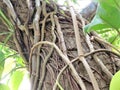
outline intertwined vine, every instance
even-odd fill
[[[55,90],[59,88],[67,90],[108,90],[109,84],[110,81],[113,75],[118,69],[119,65],[118,64],[120,56],[120,54],[119,56],[120,51],[102,39],[94,32],[87,34],[84,31],[84,27],[86,23],[84,18],[80,15],[75,14],[77,13],[73,10],[68,1],[68,6],[65,11],[61,8],[65,6],[59,6],[54,2],[51,0],[47,2],[43,0],[25,0],[27,1],[21,0],[3,0],[3,3],[7,6],[8,10],[9,17],[14,26],[14,31],[13,36],[14,42],[20,55],[22,56],[30,73],[30,77],[32,86],[32,90]],[[113,48],[119,53],[116,53],[111,50],[111,48]]]

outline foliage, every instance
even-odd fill
[[[104,38],[111,43],[117,47],[120,48],[120,37],[119,39],[120,35],[119,36],[120,28],[120,16],[119,18],[120,14],[120,1],[118,0],[98,0],[99,3],[96,14],[92,21],[91,22],[91,23],[86,26],[85,27],[85,31],[87,32],[91,32],[89,31],[95,30],[97,32]]]
[[[16,70],[16,71],[11,74],[13,74],[10,79],[10,85],[9,85],[12,89],[13,90],[18,90],[19,86],[23,79],[24,73],[21,69],[21,72],[20,70]]]
[[[0,78],[1,78],[3,70],[4,70],[4,67],[5,61],[3,60],[4,58],[5,57],[3,52],[1,50],[0,53],[0,57],[1,55],[0,60]]]
[[[119,86],[120,82],[120,71],[118,71],[113,77],[110,84],[110,90],[120,90],[120,84]]]
[[[95,16],[91,22],[91,23],[86,26],[85,27],[85,31],[88,32],[92,31],[93,30],[97,32],[105,39],[109,42],[113,44],[115,46],[119,48],[120,48],[120,0],[98,0],[99,4],[99,5],[97,9],[96,15]],[[113,77],[113,78],[110,85],[110,90],[120,90],[120,85],[119,87],[120,79],[120,71],[118,71]]]
[[[0,57],[1,55],[0,60],[0,81],[1,79],[0,88],[2,90],[18,90],[19,87],[21,83],[26,72],[25,65],[23,62],[23,59],[14,51],[7,47],[5,47],[2,45],[0,45]],[[4,82],[4,79],[6,83],[1,83]],[[7,78],[9,79],[6,79]]]
[[[98,0],[99,4],[97,11],[95,16],[91,22],[91,23],[85,26],[85,30],[86,32],[90,32],[90,31],[94,30],[100,34],[101,36],[114,45],[120,48],[120,39],[119,35],[120,29],[120,1],[118,0]],[[0,79],[2,80],[4,77],[9,76],[10,79],[6,81],[9,83],[1,84],[0,85],[0,89],[5,90],[18,90],[19,87],[22,81],[25,74],[25,69],[22,68],[26,65],[23,62],[22,58],[14,51],[10,49],[7,47],[3,47],[3,45],[1,45],[0,48]],[[0,8],[0,18],[4,24],[8,27],[9,31],[9,32],[0,33],[0,35],[6,34],[8,35],[5,41],[4,42],[4,46],[6,43],[12,35],[14,31],[13,25],[11,23],[4,14],[2,10]],[[120,80],[120,71],[117,73],[116,73],[111,82],[110,89],[111,90],[118,90],[120,81],[117,80]],[[10,59],[12,65],[5,67],[5,65],[8,61],[6,60]],[[58,84],[59,88],[62,90],[64,90],[63,89],[59,83]],[[76,0],[70,0],[75,3],[78,1]],[[53,0],[57,2],[59,0]],[[49,2],[49,0],[45,0],[48,2]]]
[[[25,64],[23,63],[23,59],[13,50],[12,50],[9,48],[5,46],[7,42],[13,34],[14,32],[14,28],[11,22],[10,21],[1,9],[0,10],[0,20],[5,24],[9,31],[7,32],[0,33],[0,35],[7,35],[5,41],[4,39],[4,43],[1,43],[0,46],[0,81],[1,81],[0,85],[0,89],[3,90],[18,90],[18,89],[20,85],[27,70],[25,68]],[[2,81],[4,82],[6,80],[6,84],[5,82],[3,85]],[[6,78],[7,78],[8,78],[7,81]]]
[[[3,84],[0,84],[0,89],[3,90],[10,90],[10,89],[7,85]]]

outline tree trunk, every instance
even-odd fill
[[[32,90],[59,90],[60,87],[64,88],[64,90],[108,90],[109,88],[109,84],[113,74],[118,70],[120,65],[118,65],[119,60],[120,56],[112,51],[110,45],[107,43],[102,39],[94,32],[88,33],[90,34],[85,34],[83,30],[83,23],[81,23],[85,21],[78,15],[77,17],[72,10],[73,9],[69,9],[72,11],[63,11],[60,7],[50,0],[48,4],[44,0],[40,2],[40,0],[6,0],[2,0],[0,6],[6,15],[12,23],[14,27],[13,37],[9,40],[7,44],[13,46],[10,48],[17,50],[19,53],[23,58],[27,64],[28,65],[28,69],[30,73],[31,85]],[[0,32],[7,31],[9,31],[8,30],[4,24],[0,22],[0,27],[4,27],[4,29],[0,29]],[[6,38],[6,34],[5,36],[0,36],[0,38]],[[1,42],[5,40],[2,39],[0,40]],[[12,40],[13,38],[14,42]]]

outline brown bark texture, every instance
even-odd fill
[[[109,88],[110,81],[114,73],[119,70],[120,64],[120,55],[114,52],[113,52],[111,48],[115,48],[108,43],[102,39],[94,32],[90,32],[89,34],[85,34],[83,28],[84,24],[86,24],[85,19],[75,13],[71,7],[70,7],[65,10],[61,10],[63,9],[51,0],[49,0],[49,3],[44,0],[43,1],[37,0],[0,0],[0,6],[2,10],[9,19],[14,26],[14,30],[12,35],[6,43],[10,47],[18,52],[23,58],[27,66],[30,73],[31,85],[31,90],[60,90],[61,86],[65,90],[108,90]],[[0,33],[7,32],[9,31],[1,19],[0,24]],[[0,35],[0,42],[2,42],[6,39],[7,35]]]

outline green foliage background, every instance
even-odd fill
[[[91,23],[85,26],[85,32],[89,33],[91,31],[95,31],[99,33],[99,35],[100,35],[106,40],[113,45],[119,49],[120,49],[120,0],[98,0],[98,6],[97,11],[95,16],[91,22]],[[120,80],[120,71],[118,71],[113,77],[111,81],[109,90],[120,90],[120,84],[119,86]]]
[[[120,0],[98,0],[98,6],[97,11],[95,16],[91,22],[91,23],[85,26],[85,31],[88,32],[92,31],[93,30],[97,32],[106,40],[115,46],[120,49]]]
[[[7,47],[4,47],[1,43],[0,48],[0,81],[1,81],[0,83],[0,90],[18,90],[19,87],[22,81],[24,76],[27,71],[25,67],[25,63],[24,65],[23,60],[17,53],[17,52],[14,51]],[[7,82],[5,83],[1,83],[3,81]]]

